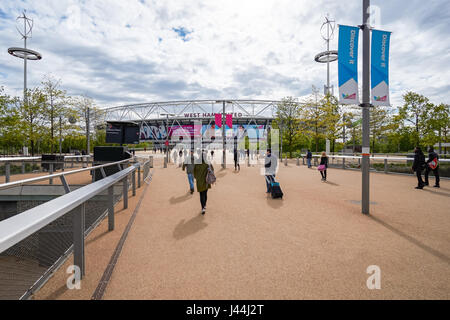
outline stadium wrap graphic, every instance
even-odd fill
[[[372,104],[376,106],[390,106],[389,97],[389,54],[390,32],[377,30],[372,30],[371,65],[371,74]]]
[[[338,72],[340,97],[339,102],[342,104],[359,104],[358,87],[358,72],[357,68],[358,64],[358,50],[359,28],[351,26],[339,25],[338,63]]]

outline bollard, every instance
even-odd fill
[[[284,162],[285,166],[289,166],[288,165],[287,155],[285,158],[285,164]]]
[[[388,166],[387,159],[384,159],[384,173],[387,174],[388,172]]]
[[[6,175],[5,179],[6,183],[10,182],[10,163],[8,162],[6,163],[5,164],[5,177]]]
[[[344,169],[346,169],[345,162],[345,158],[342,158],[342,164],[343,162],[342,167]]]
[[[114,186],[110,186],[108,189],[108,229],[109,231],[113,231],[114,229]]]
[[[25,162],[22,162],[22,174],[25,174]]]
[[[164,158],[164,168],[167,168],[167,158]]]
[[[73,214],[73,245],[74,265],[79,267],[81,273],[80,275],[81,279],[85,274],[85,266],[84,243],[84,239],[85,217],[85,202],[79,206],[79,210],[75,210]]]
[[[150,156],[149,159],[150,160],[149,167],[152,168],[153,168],[153,156]]]
[[[305,157],[302,157],[302,164],[305,165]]]
[[[298,156],[297,159],[297,166],[300,166],[300,160]]]

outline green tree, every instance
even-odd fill
[[[432,107],[433,106],[429,103],[429,99],[422,95],[411,91],[403,95],[404,102],[403,106],[399,108],[399,114],[403,119],[405,121],[410,124],[414,126],[414,135],[413,137],[415,145],[419,145],[422,139],[426,132],[427,126],[427,122],[429,118],[429,112]]]
[[[46,98],[44,93],[38,88],[27,91],[26,96],[27,97],[26,101],[21,101],[18,99],[15,101],[20,105],[18,107],[21,121],[20,126],[22,130],[29,142],[31,149],[31,154],[34,155],[35,153],[35,144],[38,140],[42,133],[42,128],[45,120],[44,115],[44,107]]]
[[[295,99],[291,97],[286,97],[288,98],[283,98],[281,103],[277,107],[276,119],[275,121],[278,126],[282,132],[283,146],[285,150],[289,152],[289,157],[292,158],[292,153],[298,148],[300,140],[300,120],[301,108],[299,104]]]
[[[442,153],[442,149],[441,144],[444,139],[447,143],[447,137],[449,129],[450,123],[450,105],[441,103],[441,104],[432,106],[430,117],[428,121],[427,134],[425,138],[425,142],[429,145],[432,146],[437,143],[439,143],[439,153]]]
[[[325,137],[331,141],[331,152],[335,152],[336,139],[338,139],[343,124],[341,120],[341,116],[338,102],[337,98],[329,94],[329,95],[325,96],[321,101],[321,107],[324,112],[324,117],[323,122],[325,130]]]
[[[381,140],[381,139],[386,137],[387,131],[389,130],[389,126],[390,122],[388,110],[386,108],[379,106],[373,106],[370,111],[370,132],[372,135],[372,152],[377,152],[376,146],[376,142]]]
[[[315,152],[319,152],[319,140],[325,138],[326,122],[325,116],[326,112],[324,108],[322,103],[319,102],[318,97],[318,92],[313,86],[313,94],[306,100],[305,107],[301,115],[302,122],[304,125],[304,129],[307,135],[311,138],[315,145]]]
[[[56,80],[51,76],[46,76],[42,83],[43,89],[43,94],[45,95],[45,99],[44,110],[45,120],[49,125],[50,128],[49,135],[50,153],[54,154],[56,141],[55,136],[55,132],[59,126],[60,137],[61,139],[62,131],[62,122],[65,112],[64,108],[66,101],[66,92],[60,89],[60,80]]]

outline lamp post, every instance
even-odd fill
[[[24,19],[24,27],[23,32],[17,28],[17,30],[24,40],[24,47],[22,48],[16,47],[12,47],[8,49],[8,53],[16,57],[20,58],[24,60],[24,101],[25,105],[28,101],[27,96],[27,60],[42,60],[42,55],[38,52],[27,48],[27,39],[32,37],[33,20],[27,17],[24,10],[22,15],[15,20]]]
[[[362,102],[361,106],[362,108],[362,162],[361,166],[362,170],[362,214],[369,214],[370,199],[369,184],[370,153],[370,24],[369,26],[370,13],[369,9],[370,5],[370,0],[363,0],[362,17],[363,15],[363,25],[361,26],[363,30],[363,71],[362,75],[363,79]]]

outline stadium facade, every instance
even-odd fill
[[[276,113],[276,109],[280,101],[270,100],[188,100],[184,101],[176,101],[156,102],[119,106],[106,109],[106,120],[108,124],[117,123],[130,123],[139,126],[139,142],[151,141],[155,147],[162,147],[168,139],[171,146],[181,142],[193,141],[195,137],[201,136],[204,142],[223,142],[222,123],[216,123],[217,115],[228,114],[228,119],[232,121],[225,125],[225,132],[227,144],[237,137],[240,141],[245,136],[252,140],[266,140]]]

